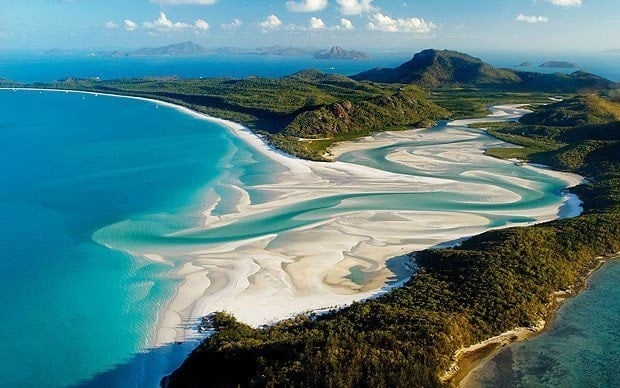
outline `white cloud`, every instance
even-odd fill
[[[412,17],[410,18],[392,18],[381,13],[375,13],[369,17],[369,22],[366,27],[371,30],[390,32],[403,32],[426,33],[437,27],[430,20],[428,22],[421,18]]]
[[[210,26],[207,22],[202,19],[197,19],[194,23],[194,28],[199,32],[205,32],[209,30]]]
[[[294,12],[313,12],[322,10],[326,8],[328,1],[326,0],[303,0],[299,1],[286,1],[286,7],[289,11]]]
[[[326,28],[326,26],[322,19],[320,18],[313,17],[309,20],[310,28],[313,30],[321,30]]]
[[[109,29],[115,29],[119,27],[116,23],[112,21],[109,21],[105,23],[105,27]]]
[[[266,17],[265,20],[260,23],[260,27],[264,30],[263,31],[275,30],[279,29],[282,25],[283,24],[281,20],[275,15],[274,16],[273,14]]]
[[[564,7],[574,7],[581,6],[582,4],[582,0],[544,0],[546,1],[557,6]]]
[[[152,3],[164,5],[210,5],[214,4],[218,0],[151,0]]]
[[[549,21],[548,17],[544,16],[532,16],[520,14],[515,18],[515,21],[523,22],[532,24],[541,23],[546,23]]]
[[[226,23],[220,25],[221,29],[226,30],[236,30],[240,28],[243,24],[243,22],[239,19],[232,19],[234,20],[230,23]]]
[[[180,22],[172,22],[167,16],[164,12],[160,12],[159,16],[156,20],[149,22],[145,22],[142,24],[145,29],[150,30],[155,30],[161,32],[168,32],[176,30],[186,30],[191,28],[191,25],[186,23]]]
[[[182,22],[174,22],[170,20],[164,12],[160,12],[158,17],[156,20],[142,23],[143,28],[152,32],[158,32],[165,33],[183,31],[187,31],[204,32],[208,31],[210,27],[208,23],[202,19],[197,19],[193,24]]]
[[[124,26],[127,31],[132,31],[136,29],[137,29],[137,25],[134,21],[130,20],[126,19],[128,20],[124,20]]]
[[[349,19],[343,18],[341,18],[340,21],[340,25],[335,27],[336,30],[345,30],[350,31],[354,29],[354,27],[352,23]]]
[[[374,12],[379,9],[372,4],[373,0],[336,0],[336,3],[340,6],[340,10],[341,14],[346,15],[357,15],[365,13],[369,13]]]

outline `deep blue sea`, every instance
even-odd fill
[[[269,182],[276,166],[223,127],[150,102],[111,97],[69,93],[0,91],[0,304],[4,313],[0,325],[0,386],[63,386],[81,384],[96,386],[155,386],[163,375],[176,367],[188,349],[172,346],[146,351],[153,339],[153,325],[181,280],[170,275],[179,263],[164,264],[137,258],[122,250],[112,250],[92,239],[99,229],[124,221],[161,220],[167,231],[188,229],[200,223],[206,197],[231,179],[249,186]],[[0,77],[25,82],[49,81],[69,76],[110,78],[175,75],[187,77],[230,76],[282,76],[309,67],[348,75],[377,66],[394,66],[410,58],[410,53],[391,54],[360,61],[322,61],[300,58],[248,56],[220,56],[197,58],[96,58],[84,56],[48,56],[40,54],[2,53],[0,57]],[[558,181],[528,172],[527,178],[539,180],[546,195],[540,202],[551,203],[561,200]],[[619,55],[590,65],[601,75],[618,80]],[[482,58],[501,65],[527,60],[497,55],[492,59]],[[409,201],[411,207],[443,206],[439,196],[419,206]],[[524,198],[534,204],[541,193],[523,189]],[[384,155],[367,154],[362,160],[384,160]],[[521,170],[508,166],[505,174],[525,174]],[[497,219],[498,224],[526,220]],[[388,197],[380,206],[395,206]],[[378,206],[376,199],[363,206]],[[225,201],[219,211],[227,211]]]
[[[409,52],[372,53],[371,58],[358,60],[323,60],[301,57],[247,55],[231,55],[215,54],[197,57],[151,57],[107,58],[87,56],[87,53],[67,55],[48,55],[40,53],[22,52],[0,52],[0,77],[21,82],[47,82],[68,77],[86,78],[97,77],[104,79],[156,76],[177,76],[193,78],[226,76],[239,78],[250,76],[276,77],[288,75],[300,70],[312,68],[331,73],[350,75],[376,67],[394,67],[410,59],[417,50]],[[591,53],[587,54],[554,54],[489,52],[482,50],[475,50],[470,53],[496,66],[528,71],[549,72],[572,72],[576,69],[538,68],[539,64],[552,60],[567,61],[577,64],[582,69],[616,81],[620,81],[620,54]],[[533,67],[523,68],[513,67],[525,61],[532,63]]]

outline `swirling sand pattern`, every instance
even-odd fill
[[[451,242],[495,228],[534,223],[579,214],[579,200],[563,193],[564,188],[580,183],[581,177],[490,158],[483,154],[485,148],[508,145],[486,135],[485,131],[466,128],[468,121],[453,122],[428,129],[384,133],[337,147],[333,152],[339,160],[329,164],[294,159],[270,149],[258,138],[237,124],[218,120],[251,145],[256,152],[268,157],[261,165],[262,170],[278,171],[273,182],[252,184],[246,172],[214,185],[204,216],[204,225],[188,230],[179,231],[165,225],[162,215],[121,222],[97,231],[92,238],[103,244],[174,265],[178,276],[184,279],[160,320],[156,343],[161,344],[195,338],[195,320],[213,311],[227,310],[242,321],[254,325],[269,323],[303,311],[320,309],[370,297],[406,280],[413,272],[404,253]],[[511,106],[495,108],[489,120],[515,119],[526,111]]]

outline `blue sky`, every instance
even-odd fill
[[[373,50],[407,50],[425,47],[462,49],[521,50],[559,52],[582,51],[599,51],[620,46],[620,0],[302,0],[298,1],[274,0],[0,0],[0,49],[44,49],[56,47],[70,49],[131,48],[161,45],[190,39],[209,47],[229,46],[254,47],[276,44],[325,47],[336,44],[349,48]]]

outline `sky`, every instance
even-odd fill
[[[0,0],[0,50],[83,49],[127,49],[157,46],[190,40],[211,48],[226,46],[250,48],[279,44],[299,47],[314,46],[322,48],[337,45],[347,48],[374,51],[394,51],[425,47],[460,49],[519,50],[555,52],[584,52],[620,48],[620,0],[298,0]]]

